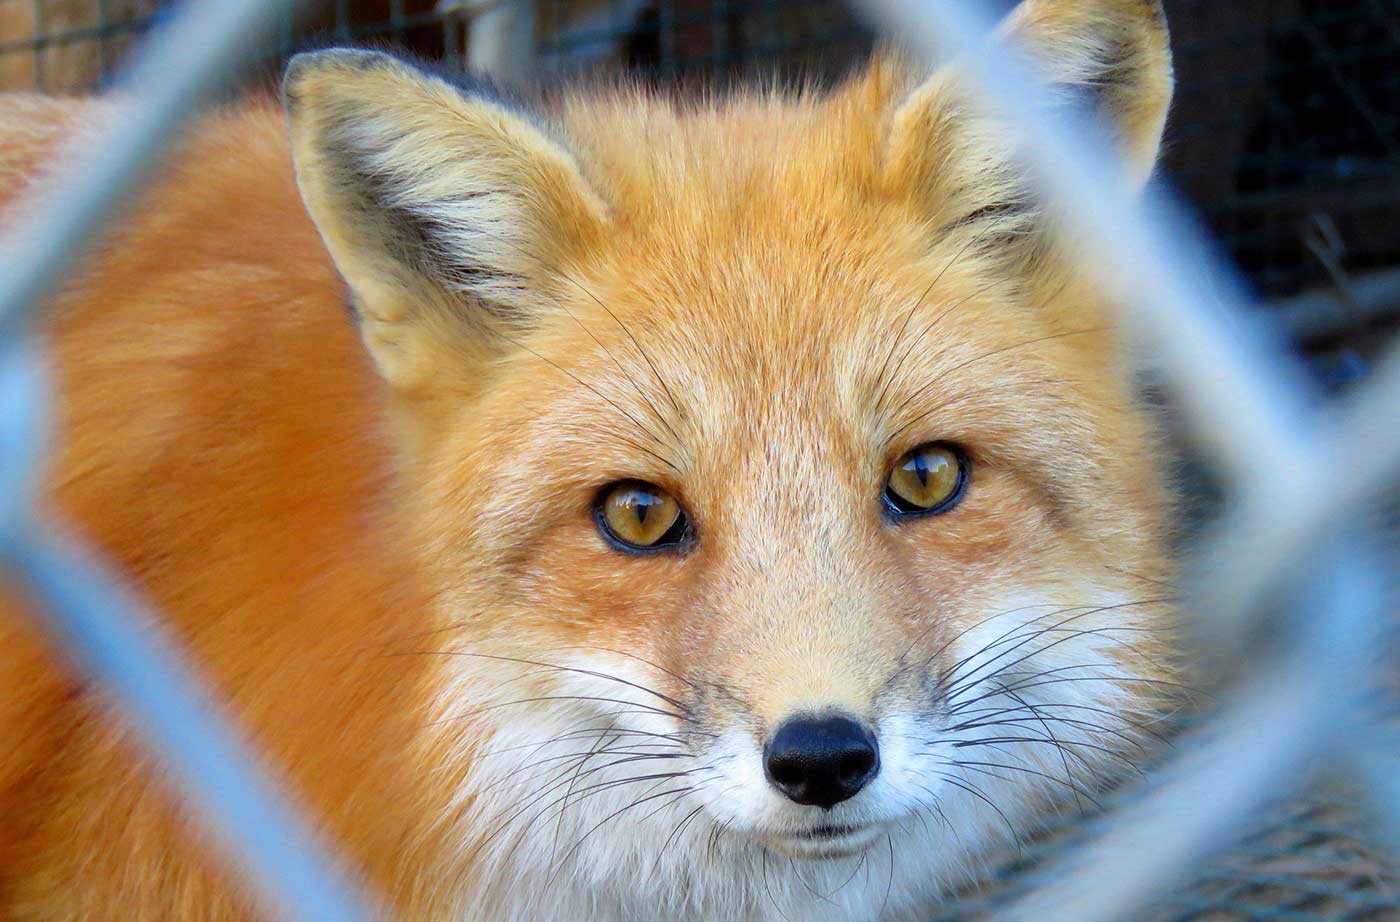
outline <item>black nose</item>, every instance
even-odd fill
[[[854,796],[876,776],[879,770],[879,756],[876,738],[861,724],[845,716],[793,717],[780,725],[765,747],[765,771],[770,782],[791,800],[801,805],[814,805],[827,809]]]

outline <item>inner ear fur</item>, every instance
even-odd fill
[[[290,61],[283,83],[298,185],[307,208],[350,291],[368,349],[390,384],[409,389],[431,382],[445,357],[489,349],[492,338],[529,326],[546,305],[554,281],[606,226],[606,207],[585,180],[573,155],[534,118],[481,84],[458,85],[379,52],[335,49],[299,55]]]

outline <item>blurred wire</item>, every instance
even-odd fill
[[[1193,605],[1206,633],[1224,627],[1225,640],[1234,642],[1286,574],[1307,574],[1330,591],[1308,595],[1310,622],[1324,626],[1248,679],[1207,730],[1181,747],[1192,752],[1172,767],[1181,774],[1119,818],[1061,879],[1054,879],[1010,911],[1009,919],[1110,920],[1146,904],[1162,886],[1212,847],[1225,843],[1238,824],[1301,769],[1307,756],[1332,737],[1364,667],[1375,623],[1388,614],[1384,582],[1373,572],[1383,564],[1363,544],[1353,546],[1354,561],[1334,557],[1340,525],[1393,479],[1400,466],[1400,434],[1377,438],[1377,425],[1399,433],[1400,358],[1385,367],[1339,424],[1324,423],[1286,352],[1246,311],[1243,290],[1179,208],[1160,189],[1149,189],[1138,202],[1112,178],[1120,174],[1106,132],[1083,112],[1050,107],[1048,96],[1018,52],[990,41],[997,24],[984,5],[966,0],[858,0],[888,29],[927,61],[960,68],[966,89],[990,112],[1006,120],[1018,150],[1050,206],[1082,249],[1085,259],[1152,346],[1198,437],[1213,451],[1229,487],[1243,497],[1208,556],[1210,573]],[[1335,561],[1319,571],[1320,558]]]
[[[1119,174],[1102,131],[1074,112],[1050,116],[1024,63],[985,42],[996,24],[983,8],[965,0],[859,0],[930,61],[957,57],[971,90],[1018,131],[1021,154],[1072,234],[1084,241],[1100,278],[1154,348],[1200,439],[1211,448],[1240,500],[1207,556],[1214,566],[1196,601],[1227,641],[1242,637],[1250,615],[1289,572],[1308,579],[1294,605],[1309,612],[1287,652],[1246,676],[1220,718],[1194,737],[1160,789],[1127,810],[1063,872],[1010,911],[1009,919],[1108,920],[1139,906],[1206,851],[1228,840],[1239,820],[1293,778],[1323,743],[1356,744],[1347,716],[1377,621],[1389,612],[1382,562],[1340,522],[1357,517],[1400,467],[1400,351],[1337,414],[1326,414],[1270,331],[1248,315],[1242,286],[1170,197],[1153,189],[1140,202],[1106,178]],[[277,26],[291,0],[196,0],[160,31],[122,82],[107,136],[79,138],[64,148],[62,170],[13,205],[11,230],[0,242],[0,403],[4,499],[0,553],[32,589],[70,655],[104,682],[157,752],[188,799],[203,813],[273,906],[296,919],[368,920],[371,914],[257,773],[244,750],[146,617],[90,558],[29,522],[23,503],[30,493],[42,394],[33,360],[19,344],[28,322],[154,164],[198,101],[232,73],[255,37]],[[1400,839],[1400,785],[1379,754],[1357,750],[1357,761]]]
[[[142,178],[154,168],[198,102],[233,78],[253,47],[295,4],[295,0],[190,0],[182,11],[166,20],[148,35],[146,47],[114,86],[114,112],[109,112],[103,134],[80,133],[63,145],[47,181],[37,184],[7,208],[5,233],[0,239],[0,335],[12,337],[22,334],[23,323],[37,311],[77,258],[90,248],[106,222],[134,195]]]
[[[0,556],[17,574],[66,655],[115,699],[190,805],[216,835],[217,841],[246,872],[244,877],[278,918],[316,922],[367,922],[374,918],[353,887],[296,821],[299,812],[263,780],[247,750],[225,724],[217,708],[155,626],[157,621],[116,588],[116,581],[95,558],[36,526],[6,534]]]
[[[181,13],[150,35],[148,45],[119,85],[120,100],[101,136],[81,133],[66,144],[53,174],[12,204],[0,250],[0,386],[3,486],[14,488],[4,494],[3,557],[26,588],[32,590],[45,626],[62,638],[65,650],[118,701],[197,812],[208,820],[219,843],[248,871],[256,893],[281,917],[322,922],[363,922],[373,915],[296,820],[296,813],[262,782],[247,752],[153,625],[116,586],[96,561],[26,523],[24,507],[32,497],[42,395],[33,359],[24,347],[28,324],[67,272],[154,167],[200,99],[234,75],[255,39],[291,7],[290,0],[193,0]]]

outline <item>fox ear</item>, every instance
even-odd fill
[[[559,270],[600,232],[606,221],[605,210],[568,151],[530,118],[487,95],[483,89],[462,88],[381,53],[338,49],[298,55],[290,62],[283,83],[298,184],[305,203],[351,293],[369,351],[389,383],[410,391],[434,378],[442,362],[489,349],[492,339],[528,326],[542,308]]]
[[[1135,189],[1145,183],[1155,164],[1174,85],[1167,26],[1159,0],[1024,0],[1003,25],[1003,39],[1019,49],[1057,96],[1089,98],[1117,142],[1123,165],[1123,180]],[[1002,127],[993,118],[970,112],[964,76],[955,60],[909,92],[893,109],[886,163],[887,181],[914,194],[926,196],[941,227],[986,214],[1014,221],[1028,204],[1024,181]]]

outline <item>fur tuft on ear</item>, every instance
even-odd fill
[[[607,223],[604,204],[588,186],[571,154],[531,118],[481,86],[459,86],[379,52],[336,49],[299,55],[290,62],[283,83],[298,183],[305,203],[352,295],[369,349],[385,377],[395,386],[412,389],[432,378],[441,357],[488,348],[492,334],[526,326],[540,309],[555,276]]]
[[[1159,0],[1023,0],[1002,28],[1004,39],[1019,49],[1059,96],[1090,98],[1118,143],[1123,163],[1123,181],[1139,188],[1152,174],[1174,85],[1167,27]],[[944,229],[966,224],[985,225],[1004,240],[1032,232],[1037,222],[1025,181],[1004,128],[996,119],[971,110],[959,65],[954,61],[911,89],[893,108],[885,170],[886,182],[894,190],[926,202],[931,224]],[[899,64],[882,65],[898,71]]]

